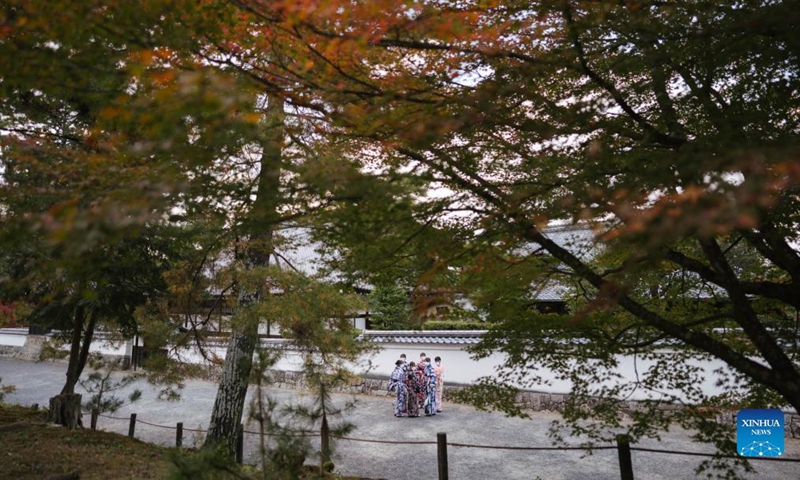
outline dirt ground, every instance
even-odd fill
[[[430,444],[399,445],[339,439],[337,446],[336,470],[345,475],[404,480],[437,477],[436,434],[446,432],[448,442],[512,447],[551,446],[553,441],[546,435],[551,422],[559,418],[557,414],[541,412],[528,419],[509,418],[497,413],[481,412],[464,405],[445,404],[443,413],[434,417],[395,418],[392,413],[392,398],[359,396],[355,408],[345,414],[345,419],[357,425],[350,437],[367,440],[422,441]],[[617,450],[598,450],[589,455],[582,451],[524,451],[449,446],[448,451],[449,472],[452,479],[586,479],[619,479]],[[158,401],[156,389],[146,384],[137,385],[144,392],[141,400],[113,415],[116,419],[101,417],[98,424],[102,430],[127,434],[129,413],[137,413],[136,438],[164,445],[175,445],[175,424],[182,422],[184,426],[184,446],[200,442],[202,433],[189,431],[206,429],[216,390],[216,384],[198,380],[189,380],[179,402]],[[5,398],[7,403],[47,405],[48,398],[60,391],[67,366],[58,364],[24,362],[0,357],[0,374],[4,385],[16,385],[16,391]],[[633,451],[633,465],[636,478],[659,479],[696,479],[695,469],[703,458]],[[637,446],[691,452],[710,452],[709,447],[691,442],[688,432],[678,429],[663,433],[661,441],[647,441]],[[744,478],[780,479],[800,479],[800,463],[772,462],[754,462],[757,472]],[[247,433],[245,437],[245,461],[256,463],[258,436]],[[301,391],[273,390],[272,395],[281,403],[301,401]],[[800,458],[800,440],[786,438],[786,458]],[[336,401],[343,404],[354,397],[337,394]]]

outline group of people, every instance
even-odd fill
[[[418,363],[406,361],[406,354],[401,354],[390,377],[388,390],[396,392],[396,399],[394,409],[394,417],[419,417],[421,408],[426,416],[432,416],[442,412],[443,370],[440,357],[435,357],[434,362],[423,352],[420,356]]]

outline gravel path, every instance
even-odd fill
[[[356,408],[346,413],[346,418],[357,426],[352,437],[387,440],[435,441],[437,432],[447,432],[448,442],[504,446],[551,446],[546,430],[558,414],[538,412],[530,419],[509,418],[497,413],[479,412],[469,406],[446,404],[444,413],[435,417],[407,418],[392,417],[392,398],[359,396]],[[588,455],[581,451],[519,451],[457,447],[449,446],[448,451],[450,479],[482,479],[619,479],[617,451],[601,450]],[[437,478],[437,445],[390,445],[342,440],[338,442],[337,471],[343,474],[395,480]],[[173,426],[182,421],[185,429],[206,429],[216,390],[216,384],[198,380],[189,380],[179,402],[157,401],[157,390],[140,382],[143,395],[140,401],[115,413],[114,417],[127,417],[135,411],[139,420],[155,424]],[[66,364],[36,363],[0,358],[0,377],[5,385],[15,385],[18,391],[5,397],[7,403],[48,405],[48,399],[59,391],[65,378]],[[694,469],[702,459],[697,457],[633,452],[633,463],[636,479],[695,479]],[[649,441],[638,446],[694,452],[709,452],[708,447],[691,442],[686,431],[678,429],[664,434],[661,442]],[[745,478],[782,479],[800,479],[800,463],[754,462],[758,472]],[[174,446],[175,430],[150,426],[138,422],[135,437],[150,442]],[[128,421],[99,418],[100,429],[127,434]],[[256,463],[257,439],[256,435],[245,435],[245,461]],[[281,403],[299,400],[299,392],[287,390],[271,390],[272,395]],[[800,458],[800,440],[786,438],[787,457]],[[184,446],[200,441],[187,431],[184,435]],[[335,401],[343,403],[354,397],[336,394]]]

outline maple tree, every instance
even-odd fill
[[[64,17],[52,16],[53,2],[5,2],[0,13],[0,57],[5,66],[0,76],[0,206],[4,266],[3,289],[34,304],[33,313],[71,336],[70,360],[64,390],[50,401],[53,420],[73,427],[79,424],[80,396],[73,391],[85,364],[95,328],[103,321],[115,322],[129,333],[135,330],[134,309],[165,290],[161,276],[183,242],[166,220],[177,211],[191,211],[208,206],[211,192],[217,191],[207,172],[224,152],[239,146],[254,122],[246,116],[254,95],[236,87],[236,79],[204,66],[193,52],[199,45],[187,28],[207,29],[202,12],[184,5],[173,11],[161,2],[98,2],[63,7]]]
[[[421,225],[450,229],[464,240],[467,249],[437,258],[440,265],[469,253],[471,285],[481,286],[486,306],[513,314],[487,337],[478,355],[498,349],[509,353],[507,380],[530,385],[526,372],[540,364],[551,365],[575,382],[578,398],[597,393],[610,400],[630,387],[657,390],[664,384],[684,392],[693,404],[724,402],[692,389],[698,378],[682,354],[647,373],[649,380],[610,391],[585,387],[596,371],[613,371],[615,354],[651,351],[667,338],[678,342],[680,352],[724,361],[737,380],[719,379],[740,396],[732,405],[800,405],[796,323],[800,258],[796,247],[798,227],[798,42],[787,19],[797,19],[797,1],[600,2],[555,0],[551,1],[379,2],[238,2],[246,28],[258,32],[272,58],[293,60],[265,62],[254,74],[266,80],[281,78],[294,82],[287,100],[324,116],[334,132],[350,142],[349,156],[364,167],[351,177],[357,184],[366,177],[424,182],[447,193],[416,200]],[[531,280],[554,279],[576,288],[572,319],[541,317],[523,307]],[[598,257],[586,258],[548,238],[544,227],[554,220],[582,222],[594,231]],[[582,359],[581,350],[603,358],[593,369],[554,360],[558,351]],[[513,300],[502,292],[519,292]],[[262,51],[253,47],[243,57]]]
[[[68,311],[75,321],[64,324],[75,340],[65,395],[71,395],[90,346],[96,317],[112,314],[108,302],[95,302],[94,315],[86,314],[83,304],[104,295],[94,286],[115,283],[93,258],[129,266],[108,252],[127,241],[162,226],[182,226],[172,230],[176,243],[196,249],[207,247],[209,232],[198,233],[198,228],[214,228],[216,250],[232,245],[245,277],[270,265],[275,256],[276,230],[280,224],[315,209],[328,177],[312,164],[301,166],[293,164],[315,122],[297,112],[292,123],[285,123],[284,96],[293,83],[255,77],[249,69],[260,67],[262,56],[245,62],[229,50],[250,48],[247,42],[264,41],[245,29],[237,9],[226,2],[171,2],[148,2],[138,5],[109,1],[92,1],[68,12],[82,26],[49,17],[53,5],[46,2],[11,2],[3,7],[2,57],[14,66],[3,73],[2,107],[3,151],[3,215],[8,220],[3,240],[9,245],[36,240],[43,250],[40,257],[27,263],[33,275],[46,276],[49,271],[62,269],[73,281],[63,288],[71,306],[65,310],[51,283],[42,283],[41,308]],[[224,442],[232,452],[235,428],[240,424],[259,322],[239,313],[269,298],[267,280],[247,291],[235,278],[237,303],[232,335],[207,442]],[[130,292],[150,299],[150,313],[158,308],[144,287],[165,290],[159,278],[153,277]],[[125,306],[126,326],[135,331],[133,309],[145,301],[140,297]],[[153,246],[143,257],[163,260],[164,253]],[[306,188],[298,175],[312,176]],[[169,324],[150,326],[161,333]],[[283,144],[290,137],[293,150]],[[267,62],[281,57],[266,55]]]
[[[478,354],[497,349],[508,352],[508,379],[527,386],[529,367],[547,363],[574,381],[578,398],[598,393],[610,403],[630,385],[612,391],[591,389],[586,379],[614,367],[616,354],[647,351],[672,338],[683,352],[723,360],[744,385],[736,405],[800,404],[796,322],[800,260],[797,250],[798,41],[791,28],[799,10],[795,1],[594,2],[577,0],[428,2],[424,1],[348,2],[333,1],[267,2],[238,0],[230,2],[174,3],[166,14],[153,2],[135,8],[112,2],[90,3],[72,14],[105,28],[74,32],[67,22],[18,22],[5,10],[2,34],[4,64],[15,65],[3,78],[4,122],[32,104],[38,116],[17,131],[38,127],[37,152],[69,154],[50,168],[52,186],[89,167],[85,177],[127,179],[118,185],[147,185],[146,195],[100,182],[103,201],[82,209],[63,202],[45,210],[38,228],[53,234],[62,225],[108,225],[107,218],[141,221],[183,201],[188,211],[223,210],[218,199],[232,196],[251,206],[253,189],[219,181],[220,161],[249,142],[259,144],[255,94],[277,98],[291,118],[285,122],[283,154],[304,159],[300,162],[283,161],[281,207],[263,210],[283,218],[304,212],[340,209],[349,225],[373,225],[401,217],[391,238],[400,253],[411,244],[401,239],[450,234],[450,242],[412,243],[427,251],[428,271],[457,266],[481,303],[503,322],[488,335]],[[569,321],[531,313],[528,284],[547,279],[574,287]],[[110,95],[88,95],[91,122],[75,123],[70,114],[87,108],[40,109],[41,93],[69,104],[75,92],[96,92],[98,88],[61,89],[63,78],[115,82]],[[582,222],[595,232],[598,255],[586,258],[546,237],[544,226],[555,220]],[[659,378],[687,394],[694,403],[722,403],[690,388],[696,378],[680,354],[669,365],[653,370],[637,388],[659,389]],[[47,35],[24,45],[44,55],[39,62],[9,62],[26,50],[13,43],[43,27],[87,57],[54,54]],[[595,368],[577,368],[553,352],[603,359]],[[113,14],[124,15],[175,28],[143,28],[137,21],[112,23]],[[93,35],[112,40],[82,51]],[[76,134],[85,148],[61,148]],[[41,129],[41,113],[61,123]],[[37,1],[23,8],[45,8]]]

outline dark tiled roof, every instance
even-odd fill
[[[583,224],[576,225],[566,225],[549,227],[543,231],[545,236],[578,257],[584,260],[592,260],[600,247],[591,228]],[[541,283],[535,283],[531,285],[534,299],[538,301],[551,302],[563,302],[569,294],[569,287],[555,279],[548,279]]]
[[[7,328],[0,328],[0,333],[4,334],[17,335],[23,336],[24,335],[28,335],[29,331],[28,327],[11,327]]]
[[[533,298],[538,301],[553,302],[560,302],[564,301],[569,292],[568,287],[557,281],[552,279],[548,279],[542,284],[533,284]]]
[[[430,344],[441,344],[466,345],[477,344],[486,330],[471,330],[469,331],[365,331],[360,338],[378,343]]]
[[[588,225],[582,224],[572,225],[554,226],[543,230],[543,235],[571,253],[585,260],[594,258],[598,250],[599,246],[595,233]]]

